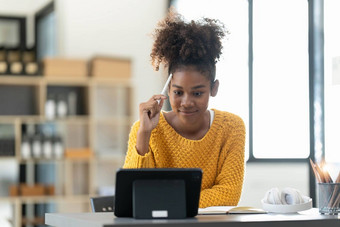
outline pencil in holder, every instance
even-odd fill
[[[322,214],[336,215],[340,213],[340,183],[318,183],[318,202],[319,212]]]

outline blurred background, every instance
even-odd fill
[[[240,205],[261,207],[261,200],[268,189],[275,187],[292,187],[313,198],[315,206],[317,194],[316,182],[310,168],[309,159],[323,164],[334,180],[339,172],[340,166],[340,117],[340,51],[338,26],[340,2],[335,0],[137,0],[0,0],[0,226],[43,226],[43,217],[45,212],[90,212],[89,200],[91,196],[114,194],[115,171],[122,166],[130,127],[138,118],[138,104],[161,90],[167,74],[163,69],[156,73],[151,66],[150,55],[153,41],[151,35],[158,21],[164,18],[169,7],[174,6],[187,20],[209,17],[221,20],[230,33],[224,41],[223,55],[217,66],[217,78],[221,81],[218,95],[211,99],[210,107],[234,113],[242,117],[247,126],[246,159],[246,172]]]

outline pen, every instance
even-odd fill
[[[162,95],[166,95],[166,93],[167,89],[172,77],[172,74],[170,74],[163,88],[161,93]],[[160,98],[158,101],[157,99],[158,105],[160,102]]]

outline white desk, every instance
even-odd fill
[[[304,227],[340,227],[340,216],[336,216],[320,215],[315,208],[310,210],[293,214],[254,214],[232,215],[199,215],[194,218],[174,220],[141,220],[130,218],[118,218],[113,215],[113,213],[72,213],[68,214],[54,213],[49,213],[45,214],[45,224],[57,227],[76,227],[80,226],[85,227],[126,227],[130,226],[137,227],[153,226],[162,227],[211,227],[260,227]]]

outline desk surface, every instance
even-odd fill
[[[231,215],[199,215],[194,218],[171,220],[158,219],[150,220],[144,220],[129,218],[118,218],[113,215],[113,213],[72,213],[68,214],[56,213],[49,213],[45,214],[45,224],[58,227],[73,227],[77,226],[88,227],[116,227],[120,226],[124,227],[133,226],[147,226],[151,225],[156,226],[174,226],[178,227],[181,226],[190,227],[194,226],[205,227],[216,226],[216,227],[229,225],[227,227],[242,227],[246,226],[253,227],[267,227],[275,225],[275,227],[299,227],[303,226],[314,227],[318,227],[323,225],[329,227],[340,227],[340,215],[320,215],[317,209],[313,208],[313,209],[306,211],[293,214],[253,214]]]

